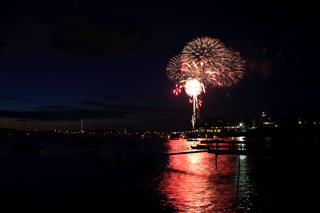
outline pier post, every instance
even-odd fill
[[[215,166],[217,170],[217,154],[215,152]]]
[[[237,192],[239,193],[240,178],[240,155],[237,155],[238,159],[238,167],[237,182]]]

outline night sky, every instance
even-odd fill
[[[74,0],[18,0],[1,2],[0,11],[0,128],[36,129],[40,130],[55,129],[79,129],[81,117],[85,122],[85,129],[191,129],[192,106],[187,95],[183,93],[176,97],[172,92],[175,85],[166,78],[166,65],[173,56],[180,53],[186,43],[198,37],[206,36],[219,39],[227,46],[239,51],[246,63],[244,79],[231,88],[211,88],[202,96],[203,104],[200,114],[200,118],[215,117],[230,120],[257,117],[264,111],[271,116],[309,113],[319,110],[320,75],[319,70],[319,19],[316,15],[317,1],[295,1],[194,1],[138,0],[134,1]]]

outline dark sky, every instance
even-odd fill
[[[188,101],[188,97],[183,93],[176,97],[172,92],[175,85],[166,78],[166,66],[170,58],[181,52],[186,43],[198,37],[208,36],[219,39],[227,46],[239,51],[246,62],[245,75],[241,82],[230,88],[210,88],[202,98],[201,118],[216,117],[232,120],[259,116],[263,110],[269,115],[283,115],[305,113],[319,110],[320,77],[319,72],[319,20],[316,14],[317,2],[297,1],[198,1],[190,2],[186,1],[146,0],[135,1],[73,0],[19,0],[2,2],[0,9],[0,128],[8,127],[45,130],[57,128],[62,129],[79,129],[80,119],[85,119],[85,128],[110,128],[131,129],[135,128],[164,129],[168,128],[191,129],[192,106]]]

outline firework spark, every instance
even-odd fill
[[[191,79],[187,80],[184,86],[186,94],[191,97],[193,98],[199,96],[201,94],[202,90],[204,87],[204,85],[196,79]]]
[[[182,90],[182,86],[178,84],[176,84],[176,87],[173,91],[174,94],[178,95],[182,92],[181,88]]]
[[[206,37],[195,39],[187,43],[187,45],[183,48],[182,53],[173,57],[169,62],[167,66],[167,75],[170,80],[176,83],[176,88],[173,92],[177,95],[181,92],[181,88],[184,87],[186,94],[193,99],[193,110],[192,123],[193,129],[196,122],[197,117],[197,111],[199,115],[199,109],[201,102],[198,97],[203,92],[205,92],[205,88],[210,86],[221,87],[228,87],[234,85],[242,78],[244,69],[244,62],[241,58],[239,53],[230,48],[228,48],[218,39]]]
[[[197,114],[199,114],[199,109],[200,103],[198,97],[204,89],[204,85],[196,79],[191,79],[187,80],[184,86],[185,90],[185,91],[188,96],[193,98],[192,102],[193,104],[193,110],[192,123],[193,128],[194,126],[197,118]]]
[[[217,39],[206,37],[202,38],[198,38],[192,41],[187,43],[187,44],[182,51],[182,53],[184,61],[189,61],[193,62],[198,63],[202,62],[210,64],[212,66],[216,66],[217,68],[222,67],[228,53],[227,49],[223,43],[218,39]]]

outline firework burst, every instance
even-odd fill
[[[176,88],[173,92],[177,95],[181,92],[181,88],[184,87],[186,94],[190,97],[192,97],[193,107],[192,125],[194,129],[197,117],[199,117],[199,108],[201,102],[198,97],[203,92],[205,92],[205,88],[210,86],[221,87],[228,87],[234,85],[242,78],[244,69],[244,62],[241,58],[239,53],[230,48],[228,48],[218,39],[205,37],[195,39],[187,43],[187,44],[183,49],[181,54],[175,56],[168,62],[167,69],[167,75],[170,80],[176,83]]]
[[[203,90],[204,89],[204,85],[196,79],[191,79],[187,80],[184,86],[186,94],[189,96],[194,98],[195,97],[199,96]]]
[[[197,64],[202,62],[214,67],[219,68],[223,67],[228,53],[227,49],[223,43],[218,39],[217,39],[206,37],[202,38],[198,38],[193,40],[187,43],[187,44],[182,51],[183,59],[185,61],[193,62],[197,63]]]

